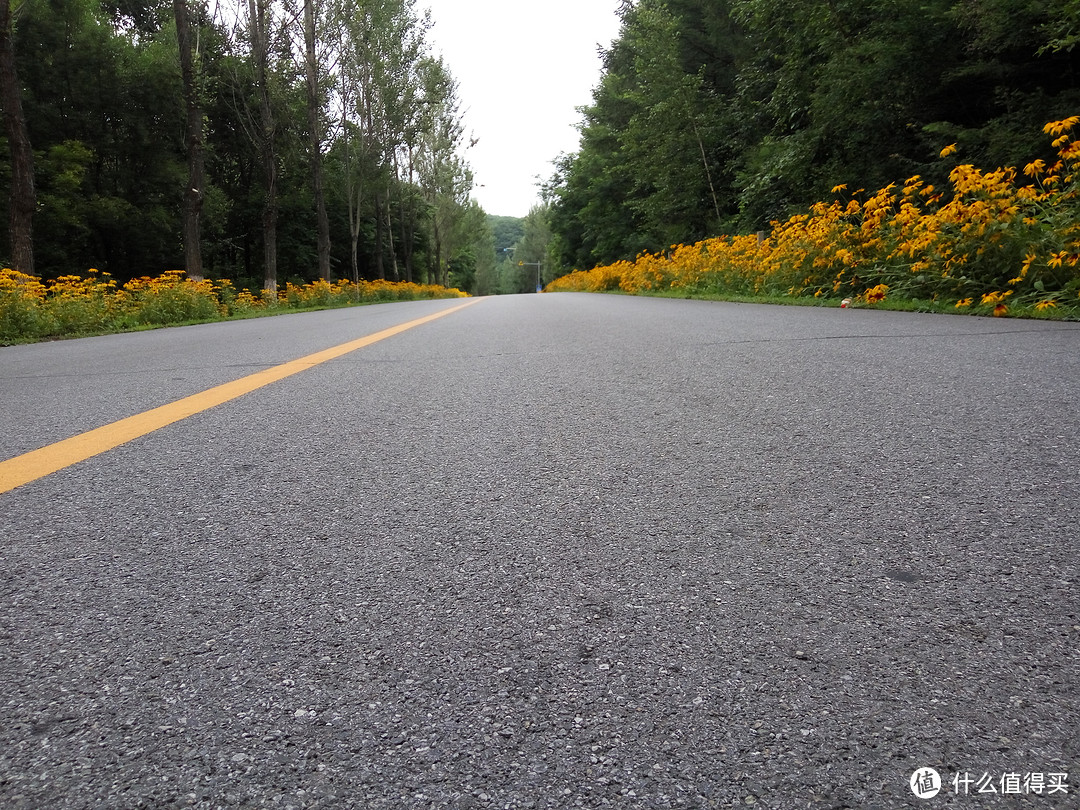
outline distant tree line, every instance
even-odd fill
[[[50,277],[97,268],[121,280],[183,268],[193,277],[226,277],[256,289],[318,278],[373,278],[449,284],[476,276],[472,261],[491,246],[486,216],[470,198],[472,174],[461,156],[463,132],[455,79],[427,44],[430,21],[410,0],[245,0],[230,5],[189,0],[0,0],[0,91],[5,127],[0,145],[0,197],[9,200],[9,226],[0,237],[0,259],[22,271]]]
[[[563,274],[564,269],[551,252],[552,236],[548,222],[549,208],[546,204],[533,207],[525,218],[498,216],[488,217],[492,229],[495,252],[495,263],[478,277],[477,292],[481,294],[511,294],[536,292],[538,279],[543,286]]]
[[[557,258],[570,267],[588,268],[724,233],[752,232],[826,197],[835,185],[872,190],[917,174],[941,183],[952,164],[937,159],[942,146],[957,142],[962,160],[987,168],[1021,164],[1049,149],[1040,129],[1044,123],[1080,112],[1077,56],[1073,50],[1080,27],[1080,4],[1071,0],[807,0],[641,0],[623,3],[621,35],[604,54],[604,74],[583,117],[580,151],[561,158],[546,190]]]

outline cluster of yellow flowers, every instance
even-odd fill
[[[0,294],[9,295],[17,295],[32,300],[43,301],[46,296],[47,288],[38,278],[10,269],[2,269],[0,273]]]
[[[1080,287],[1080,142],[1070,134],[1080,123],[1078,115],[1044,126],[1060,158],[1050,166],[1038,159],[1023,168],[1023,181],[1014,167],[984,172],[967,163],[951,170],[949,197],[916,175],[899,188],[893,184],[860,201],[864,190],[858,190],[846,201],[821,202],[784,222],[773,222],[770,233],[709,239],[692,245],[674,245],[662,254],[642,254],[635,260],[572,273],[550,283],[547,291],[598,291],[618,288],[630,293],[669,290],[702,293],[850,298],[865,304],[879,303],[887,297],[930,300],[1002,315],[1010,311],[1006,298],[1044,311],[1077,299]],[[955,144],[942,150],[942,158],[957,152]],[[836,186],[833,194],[846,193],[846,186]]]
[[[300,286],[290,283],[277,293],[264,290],[257,295],[247,290],[237,291],[229,280],[190,280],[183,271],[168,271],[156,277],[137,277],[118,287],[116,281],[92,268],[85,276],[67,275],[48,282],[10,269],[1,269],[0,274],[0,339],[19,339],[112,331],[140,325],[161,325],[210,320],[283,307],[298,309],[325,306],[342,306],[363,302],[465,297],[464,292],[435,285],[383,281],[331,282],[321,280]]]
[[[455,288],[447,288],[436,285],[422,285],[411,282],[396,282],[381,280],[352,282],[348,281],[331,282],[322,279],[300,286],[288,283],[283,291],[279,291],[277,299],[279,303],[298,308],[325,306],[339,306],[359,302],[393,301],[438,298],[467,297],[467,294]]]

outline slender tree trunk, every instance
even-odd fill
[[[377,139],[375,122],[378,99],[372,64],[365,63],[362,69],[361,88],[361,103],[360,117],[362,128],[361,140],[362,152],[361,173],[371,162],[376,164],[380,146]],[[372,200],[376,241],[375,258],[377,279],[386,279],[382,252],[383,238],[379,195],[376,190],[372,195]],[[363,173],[357,184],[363,185]],[[357,214],[359,219],[360,211],[358,203]],[[375,171],[380,171],[378,166]]]
[[[360,227],[360,217],[361,191],[358,187],[354,193],[349,193],[349,204],[351,251],[352,277],[354,283],[358,283],[359,279],[358,254],[358,242]]]
[[[33,155],[21,99],[21,89],[17,74],[14,48],[11,0],[0,0],[0,103],[3,107],[5,130],[9,143],[11,158],[12,180],[10,204],[11,269],[34,276],[33,217],[36,206]]]
[[[277,232],[278,210],[276,192],[267,199],[262,218],[264,237],[264,289],[274,291],[278,289],[277,258]]]
[[[189,10],[186,0],[173,0],[179,48],[179,54],[186,109],[186,135],[188,159],[188,183],[184,196],[183,235],[186,274],[193,280],[200,281],[204,276],[201,251],[200,220],[204,197],[204,150],[203,117],[194,65],[194,51]]]
[[[354,284],[359,282],[357,241],[359,226],[359,198],[360,192],[354,179],[352,157],[352,149],[353,137],[348,124],[348,115],[346,111],[343,116],[342,123],[346,192],[350,233],[351,259],[351,278]],[[341,71],[341,98],[345,100],[344,109],[348,109],[349,103],[352,98],[346,72]]]
[[[401,246],[404,264],[404,280],[411,283],[414,279],[415,256],[414,251],[414,237],[415,229],[413,225],[413,215],[411,203],[407,206],[403,198],[402,203],[401,230]]]
[[[414,192],[410,191],[407,206],[404,196],[406,191],[402,190],[402,246],[405,264],[405,278],[406,282],[412,282],[414,277],[414,242],[416,213],[415,198]],[[408,186],[410,190],[414,188],[415,168],[413,148],[410,144],[408,151],[409,158],[408,173]]]
[[[699,148],[710,191],[717,223],[718,225],[721,219],[719,206],[714,185],[705,150],[698,128],[696,121],[692,120],[693,129]]]
[[[391,262],[392,280],[396,282],[400,280],[399,270],[394,241],[392,215],[392,192],[390,187],[388,186],[386,194],[386,231],[389,244],[389,254]]]
[[[316,52],[314,0],[304,0],[305,30],[305,58],[307,93],[308,120],[311,156],[312,185],[317,217],[317,248],[320,279],[330,280],[330,238],[328,217],[324,199],[322,171],[322,141]]]
[[[402,240],[401,245],[404,267],[404,280],[410,283],[413,279],[413,255],[411,235],[411,230],[408,224],[409,215],[404,209],[404,200],[403,202],[403,209],[400,223]]]
[[[385,280],[384,245],[384,226],[382,214],[382,207],[381,196],[377,191],[374,197],[375,208],[374,212],[376,235],[375,255],[377,275],[380,280]]]
[[[275,148],[275,124],[270,96],[268,60],[269,40],[269,22],[265,0],[248,0],[255,74],[260,106],[260,145],[263,168],[265,193],[262,220],[264,248],[264,290],[277,291],[277,269],[276,232],[278,217],[277,188],[277,158]]]
[[[433,218],[433,240],[434,246],[432,267],[429,279],[429,283],[436,284],[440,283],[442,272],[442,241],[438,221],[438,214],[436,213]]]

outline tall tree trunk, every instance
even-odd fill
[[[353,171],[352,154],[353,135],[350,131],[346,113],[342,120],[343,146],[346,192],[350,235],[351,257],[351,278],[354,284],[359,282],[358,257],[359,207],[361,190],[355,180]],[[341,71],[341,98],[347,100],[353,99],[346,73]],[[348,103],[342,105],[347,109]]]
[[[36,206],[33,155],[21,99],[21,89],[17,74],[14,48],[11,0],[0,0],[0,102],[3,108],[5,129],[11,156],[12,181],[10,204],[11,269],[34,276],[33,229],[33,216]]]
[[[305,29],[305,58],[307,93],[308,123],[311,154],[312,187],[317,217],[317,248],[320,279],[330,280],[330,237],[328,217],[324,200],[321,151],[322,143],[316,50],[314,0],[304,0]]]
[[[278,210],[275,191],[272,197],[267,200],[262,217],[264,237],[264,290],[276,291],[278,286],[277,267],[277,232]]]
[[[718,228],[721,221],[720,209],[704,145],[695,119],[693,110],[688,110],[693,130],[700,152],[713,204]]]
[[[384,226],[382,214],[382,207],[381,196],[377,191],[374,197],[374,203],[375,207],[374,211],[376,239],[375,254],[377,277],[381,280],[385,280],[384,245]]]
[[[389,186],[386,193],[386,231],[389,244],[389,254],[391,262],[392,280],[396,282],[400,280],[400,276],[394,241],[392,215],[392,192]]]
[[[408,224],[409,214],[403,210],[400,224],[402,241],[402,248],[405,275],[404,280],[408,282],[413,282],[413,270],[414,256],[412,246],[412,230]]]
[[[358,254],[358,241],[361,223],[360,218],[361,191],[358,186],[354,193],[349,193],[349,207],[351,250],[351,259],[352,279],[354,283],[358,283],[359,279]]]
[[[262,219],[264,250],[264,290],[277,291],[277,268],[276,233],[278,217],[277,188],[277,158],[275,148],[275,123],[271,103],[269,83],[269,22],[266,5],[268,0],[248,0],[252,52],[260,109],[260,146],[264,180],[264,202]]]
[[[415,174],[414,152],[411,143],[408,149],[408,194],[408,204],[406,205],[404,184],[399,186],[402,196],[402,215],[401,219],[402,235],[402,247],[405,265],[405,279],[408,283],[413,281],[414,273],[414,243],[416,212],[415,195],[413,191]]]
[[[188,183],[184,194],[183,237],[186,273],[191,280],[200,281],[204,278],[201,249],[200,220],[204,197],[204,148],[203,117],[194,65],[194,52],[189,9],[186,0],[174,0],[174,12],[177,29],[180,62],[186,109],[186,136],[188,159]]]
[[[437,211],[433,217],[433,248],[431,271],[429,275],[429,283],[434,284],[439,284],[441,279],[442,272],[441,268],[442,262],[442,241],[438,221],[438,214]]]

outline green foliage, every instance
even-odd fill
[[[950,190],[928,185],[919,175],[908,178],[901,187],[891,183],[865,199],[860,191],[850,199],[816,203],[806,212],[773,224],[768,233],[710,239],[564,276],[549,285],[548,290],[602,291],[618,288],[631,294],[682,292],[688,296],[788,296],[838,300],[844,305],[877,305],[886,300],[945,302],[955,310],[985,314],[1076,318],[1080,311],[1080,143],[1072,134],[1080,125],[1080,114],[1043,126],[1058,157],[1051,165],[1040,158],[1025,165],[1022,171],[1008,166],[985,172],[963,162],[949,171]],[[952,145],[941,152],[942,159],[956,153]]]
[[[884,0],[733,0],[729,2],[641,0],[624,6],[622,33],[606,55],[605,71],[583,116],[580,150],[561,159],[547,188],[555,243],[562,261],[579,268],[602,265],[724,232],[761,230],[824,197],[834,185],[874,188],[918,174],[939,185],[949,179],[936,154],[948,143],[958,142],[965,160],[981,165],[1015,165],[1047,148],[1036,136],[1042,124],[1080,110],[1080,92],[1074,78],[1080,65],[1072,52],[1080,5],[1074,0],[931,0],[916,4]]]
[[[622,35],[605,57],[606,73],[594,93],[594,104],[585,109],[580,153],[562,158],[547,193],[553,201],[552,226],[559,237],[561,259],[571,265],[592,265],[631,255],[651,246],[701,236],[720,225],[721,209],[714,192],[723,177],[718,144],[730,129],[723,115],[705,115],[715,104],[705,80],[705,66],[686,72],[687,52],[702,53],[700,40],[692,50],[684,47],[681,22],[662,3],[647,0],[624,9]],[[714,78],[719,63],[709,62]]]
[[[516,217],[489,215],[488,221],[491,228],[494,241],[494,249],[498,254],[513,246],[521,239],[524,233],[524,219]]]
[[[514,230],[520,235],[511,247],[503,248],[498,254],[497,279],[492,288],[492,292],[504,294],[535,293],[539,282],[541,287],[562,274],[563,270],[557,254],[550,223],[550,205],[544,204],[532,208],[525,219],[516,219]]]
[[[1049,39],[1042,50],[1055,52],[1064,51],[1071,51],[1080,40],[1080,0],[1053,0],[1047,4],[1047,20],[1041,27],[1041,31]]]
[[[99,267],[121,282],[142,276],[148,268],[183,268],[182,209],[188,181],[184,95],[172,2],[157,0],[25,0],[19,13],[15,47],[36,171],[37,207],[34,222],[36,269],[45,277],[61,277],[76,268]],[[448,268],[464,279],[474,277],[482,261],[474,243],[485,235],[483,223],[469,216],[470,173],[457,154],[461,136],[455,84],[448,68],[430,56],[426,35],[430,25],[413,0],[379,0],[362,4],[324,0],[316,3],[324,185],[330,225],[332,273],[356,278],[445,279]],[[204,271],[209,278],[236,278],[239,285],[260,287],[264,276],[265,181],[257,73],[252,63],[244,3],[236,27],[210,15],[207,6],[191,1],[197,92],[204,116],[205,172],[200,223]],[[305,76],[300,62],[298,16],[275,0],[267,0],[273,22],[268,51],[267,78],[275,155],[276,254],[282,277],[300,283],[317,278],[316,225]],[[11,182],[6,140],[0,138],[0,199],[8,199]],[[0,259],[11,253],[7,232],[0,234]]]
[[[35,239],[39,270],[59,275],[79,266],[108,265],[121,272],[134,273],[147,265],[170,264],[175,255],[176,196],[179,190],[180,164],[172,147],[180,112],[170,104],[177,75],[174,52],[152,41],[136,42],[102,21],[102,7],[90,0],[28,0],[16,32],[20,77],[28,89],[24,104],[31,142],[35,150],[40,208],[35,218]]]

